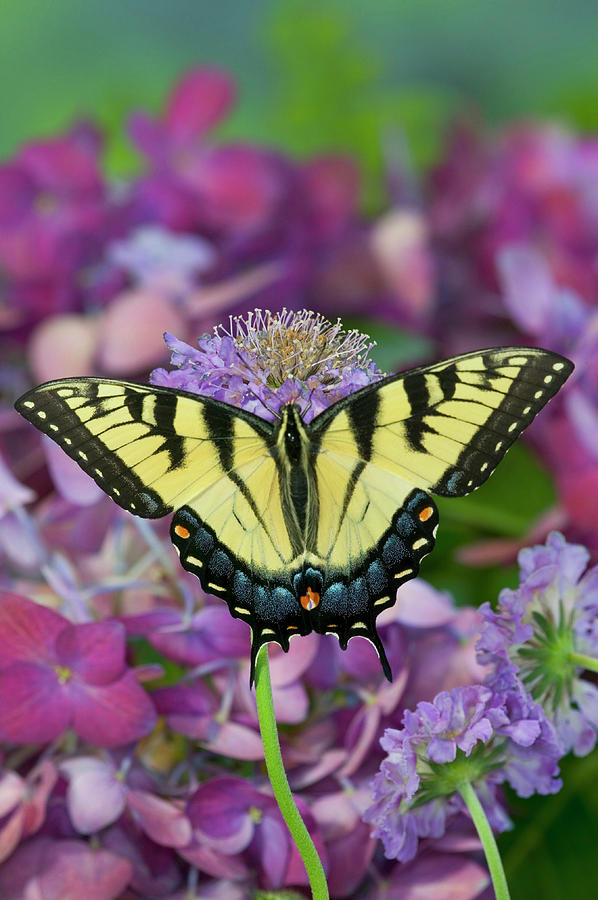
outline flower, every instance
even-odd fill
[[[459,785],[465,781],[474,785],[493,828],[500,831],[510,826],[510,821],[499,800],[496,786],[507,780],[522,797],[534,792],[553,793],[561,787],[557,778],[560,749],[541,711],[515,680],[494,691],[485,685],[471,685],[439,693],[432,702],[422,701],[411,711],[404,712],[402,729],[387,729],[380,742],[387,755],[373,781],[373,804],[365,811],[364,820],[374,825],[373,834],[381,838],[387,857],[405,862],[415,857],[420,837],[438,838],[443,835],[448,821],[465,809],[459,794]]]
[[[155,369],[149,378],[153,384],[180,388],[212,397],[255,413],[272,422],[285,403],[296,402],[306,422],[328,406],[365,385],[380,378],[382,374],[368,356],[373,343],[357,331],[344,331],[339,319],[334,325],[320,315],[307,310],[274,313],[257,309],[245,317],[231,318],[229,330],[218,325],[213,334],[200,337],[197,350],[168,333],[164,338],[171,351],[171,363],[179,368],[173,371]]]
[[[46,759],[35,766],[25,778],[10,770],[3,771],[0,777],[0,862],[4,862],[18,845],[21,840],[36,832],[43,824],[46,813],[46,804],[58,778],[58,773],[53,762]]]
[[[22,148],[14,159],[0,167],[0,265],[12,282],[9,292],[20,322],[34,321],[40,316],[75,306],[77,295],[76,271],[89,259],[97,244],[105,226],[106,194],[99,159],[100,142],[94,130],[85,126],[79,126],[62,136],[32,143]]]
[[[152,226],[148,225],[138,229],[126,239],[116,241],[108,247],[107,254],[109,261],[127,273],[131,279],[139,284],[155,290],[163,289],[172,292],[174,296],[189,289],[195,275],[200,274],[211,265],[214,259],[214,251],[208,242],[194,235],[174,234],[156,225]]]
[[[190,798],[187,804],[187,814],[193,826],[193,841],[180,851],[184,857],[215,876],[225,876],[236,869],[239,874],[245,874],[250,867],[256,869],[263,886],[276,888],[284,884],[291,848],[289,833],[274,799],[258,791],[243,779],[233,776],[216,778],[201,785]],[[234,858],[235,869],[230,868]]]
[[[70,725],[82,739],[102,747],[115,747],[138,739],[150,731],[157,719],[153,704],[125,663],[124,627],[118,623],[105,621],[74,625],[57,613],[20,596],[4,593],[0,603],[0,644],[3,650],[0,665],[0,736],[6,741],[21,743],[34,742],[45,743],[59,736]]]
[[[586,571],[590,555],[584,547],[568,543],[560,533],[552,532],[544,545],[525,549],[519,553],[520,585],[516,590],[505,589],[500,593],[497,612],[487,604],[480,608],[484,621],[477,649],[480,660],[495,667],[491,680],[496,684],[514,668],[534,699],[543,706],[547,716],[553,720],[565,752],[572,749],[576,755],[584,756],[594,748],[598,729],[598,687],[581,677],[585,656],[598,659],[598,565]]]

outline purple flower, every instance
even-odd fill
[[[212,264],[215,254],[213,249],[208,242],[194,235],[174,234],[158,226],[146,226],[140,228],[126,239],[116,241],[108,247],[107,254],[109,261],[123,270],[134,282],[151,290],[169,292],[175,297],[189,290],[194,283],[194,276],[200,274]]]
[[[233,82],[225,72],[214,68],[198,68],[192,70],[180,80],[167,102],[162,118],[154,119],[145,114],[138,113],[132,116],[130,123],[131,137],[138,148],[156,164],[162,164],[168,159],[184,153],[228,112],[235,98],[235,90]]]
[[[26,319],[73,306],[75,294],[74,274],[79,266],[86,261],[98,243],[98,234],[104,228],[105,208],[105,190],[99,164],[99,144],[96,133],[85,127],[77,127],[65,136],[29,144],[21,149],[14,159],[0,168],[0,261],[4,272],[18,284],[25,286],[18,298],[23,305],[20,311],[21,318]],[[34,285],[37,290],[27,290],[27,285]]]
[[[374,825],[373,835],[381,838],[387,856],[405,862],[415,857],[421,837],[440,838],[444,832],[448,821],[464,809],[458,792],[460,783],[467,779],[476,789],[493,828],[503,831],[510,824],[498,798],[495,786],[507,780],[522,797],[535,792],[552,793],[559,789],[557,758],[562,754],[550,727],[544,720],[542,712],[516,680],[512,679],[494,690],[482,685],[473,685],[438,694],[432,703],[421,701],[413,711],[405,711],[402,730],[387,729],[380,743],[387,754],[373,783],[373,804],[365,811],[364,820]]]
[[[199,350],[170,335],[164,336],[171,351],[171,363],[179,368],[170,372],[163,369],[154,370],[150,379],[153,384],[175,387],[209,396],[253,412],[271,421],[286,402],[296,402],[307,422],[326,407],[363,386],[380,378],[382,374],[367,356],[372,344],[367,337],[356,331],[344,331],[339,321],[333,325],[320,315],[304,310],[296,313],[284,310],[274,315],[268,311],[256,310],[245,318],[231,319],[229,332],[221,326],[211,335],[205,335],[199,339]]]
[[[231,700],[231,692],[234,682],[230,682],[228,691],[224,690],[222,703],[219,698],[201,679],[158,689],[152,695],[159,713],[166,718],[169,728],[176,733],[184,735],[197,741],[213,752],[236,759],[253,760],[263,760],[263,746],[255,723],[251,717],[228,712],[227,708]]]
[[[153,704],[125,662],[124,627],[116,622],[99,622],[74,625],[57,613],[22,597],[4,593],[0,599],[0,643],[2,647],[0,666],[0,734],[3,740],[18,743],[45,743],[57,737],[69,726],[84,740],[102,747],[115,747],[136,740],[149,732],[157,720]]]
[[[519,553],[520,585],[515,591],[506,589],[501,592],[496,613],[486,603],[481,609],[484,621],[478,648],[480,661],[495,665],[491,683],[497,683],[514,668],[536,701],[544,707],[547,716],[553,719],[565,753],[571,749],[578,755],[585,755],[593,749],[598,731],[598,687],[581,677],[583,665],[578,656],[598,657],[598,566],[586,570],[590,555],[584,547],[567,543],[561,534],[553,532],[544,545],[525,549]]]
[[[235,861],[243,873],[254,868],[263,887],[276,888],[284,884],[288,865],[291,845],[289,834],[274,799],[258,791],[243,779],[235,777],[221,777],[202,784],[187,802],[187,814],[194,828],[193,842],[181,851],[183,856],[215,876],[226,874],[226,859],[236,857]],[[214,863],[210,865],[210,854],[214,855]]]

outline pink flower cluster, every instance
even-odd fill
[[[93,898],[180,897],[195,884],[204,896],[248,896],[252,887],[275,888],[306,885],[305,873],[276,806],[265,775],[254,697],[248,686],[249,640],[247,625],[231,618],[221,603],[200,595],[173,559],[120,510],[92,552],[55,540],[48,575],[56,593],[46,590],[37,573],[13,570],[21,592],[49,603],[68,593],[64,606],[74,618],[86,609],[88,621],[76,622],[27,597],[4,592],[0,598],[0,639],[5,650],[0,671],[0,739],[3,745],[0,805],[0,896],[13,899],[35,890],[63,895],[73,880]],[[391,686],[381,674],[376,654],[367,642],[354,641],[344,653],[332,639],[314,634],[292,644],[289,653],[273,652],[271,666],[276,716],[282,728],[283,757],[299,806],[325,864],[332,897],[379,896],[367,873],[374,868],[399,891],[438,890],[452,879],[469,884],[472,898],[485,883],[485,871],[466,854],[476,841],[464,815],[408,869],[383,860],[361,817],[369,802],[369,781],[382,757],[377,740],[385,727],[398,727],[404,709],[416,698],[431,698],[440,689],[480,680],[482,671],[475,661],[474,630],[479,620],[472,610],[455,611],[449,598],[418,580],[405,587],[400,607],[387,612],[381,633],[397,678]],[[107,561],[117,539],[122,546],[114,561],[123,574],[117,579]]]

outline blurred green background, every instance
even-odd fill
[[[258,140],[300,154],[333,149],[355,153],[365,173],[365,202],[374,209],[381,201],[383,148],[404,133],[417,166],[428,166],[441,150],[443,131],[454,113],[466,110],[497,126],[516,118],[554,118],[582,130],[598,129],[598,6],[594,0],[540,0],[489,2],[482,0],[329,0],[318,2],[165,0],[61,0],[53,4],[36,0],[5,0],[0,7],[0,89],[2,93],[1,157],[7,158],[24,140],[57,133],[77,117],[88,116],[99,122],[106,133],[108,169],[117,176],[133,171],[138,162],[127,143],[124,124],[132,108],[158,109],[177,77],[193,64],[212,63],[228,69],[237,79],[240,98],[235,114],[218,130],[222,136]],[[596,753],[586,759],[565,761],[565,789],[556,797],[513,802],[517,829],[501,838],[514,899],[535,895],[550,900],[596,897],[594,862],[598,825],[598,763]],[[463,527],[448,515],[445,521],[445,556],[439,548],[426,575],[472,603],[497,594],[496,579],[483,583],[484,572],[465,579],[447,558],[457,542],[463,541]],[[516,488],[508,504],[513,527],[504,519],[504,533],[521,534],[535,513],[550,504],[552,487],[531,464],[527,493]],[[526,449],[516,450],[504,465],[504,478],[495,485],[504,509],[508,467],[526,468]],[[481,509],[493,507],[490,484]],[[500,582],[514,584],[515,569]],[[469,509],[467,522],[476,529]]]
[[[157,108],[180,71],[200,61],[222,65],[237,75],[241,100],[236,112],[225,126],[226,134],[260,139],[301,153],[331,147],[355,150],[372,176],[380,160],[380,144],[400,128],[408,133],[418,161],[426,162],[438,147],[439,127],[454,108],[475,108],[491,123],[517,116],[552,116],[582,127],[598,127],[598,11],[595,0],[539,0],[491,2],[487,0],[337,0],[222,0],[218,4],[197,0],[103,0],[97,3],[80,0],[4,0],[1,6],[0,49],[0,83],[3,92],[0,152],[3,156],[33,135],[51,134],[82,114],[94,115],[108,132],[110,164],[114,171],[125,171],[135,163],[123,135],[123,121],[131,107]]]

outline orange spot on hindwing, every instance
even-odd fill
[[[418,514],[420,521],[424,522],[431,518],[434,512],[433,507],[427,506],[420,510]]]
[[[182,525],[178,524],[174,526],[174,531],[177,536],[183,539],[186,539],[190,537],[190,531]]]
[[[307,611],[311,610],[315,608],[319,605],[320,601],[320,593],[314,592],[310,586],[308,586],[306,594],[301,596],[300,599],[301,606]]]

